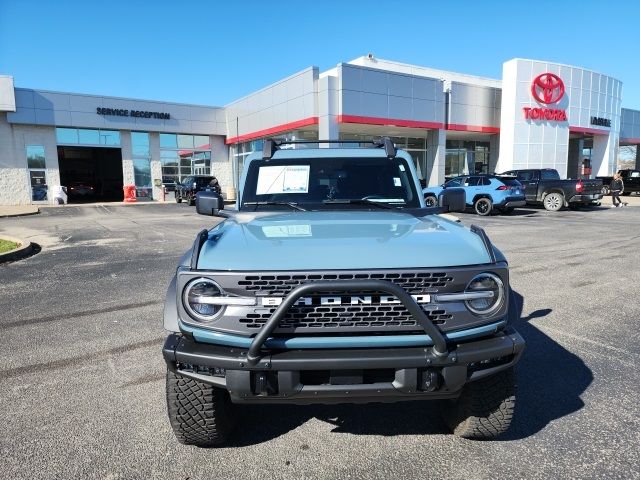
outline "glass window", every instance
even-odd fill
[[[120,135],[119,131],[105,130],[100,130],[100,145],[115,145],[120,146]]]
[[[46,168],[45,161],[45,151],[43,146],[37,145],[28,145],[26,148],[27,156],[27,160],[28,168],[33,168],[42,169]]]
[[[56,131],[57,143],[62,144],[102,145],[111,146],[120,146],[120,135],[119,131],[107,130],[84,129],[64,128],[57,128]]]
[[[372,208],[365,202],[357,202],[362,199],[370,199],[375,202],[412,207],[419,207],[419,196],[415,188],[415,183],[409,172],[407,161],[400,157],[390,160],[386,158],[351,157],[329,158],[323,158],[287,160],[256,160],[250,163],[243,195],[243,201],[248,202],[264,201],[297,202],[302,205],[309,204],[327,209],[344,208]],[[292,167],[297,173],[289,178],[286,172]]]
[[[464,177],[459,177],[457,178],[451,179],[450,181],[446,182],[445,187],[447,188],[458,187],[462,186],[462,183],[464,179]]]
[[[139,188],[152,188],[151,172],[150,161],[147,159],[133,159],[135,185]]]
[[[79,143],[82,144],[87,144],[96,145],[100,144],[100,134],[99,130],[83,129],[78,129]]]
[[[206,149],[206,150],[210,149],[209,138],[208,136],[194,136],[193,138],[194,148],[197,149]]]
[[[150,156],[149,134],[146,132],[131,132],[132,150],[133,156],[142,156],[146,157]]]
[[[546,169],[541,171],[541,179],[544,180],[555,180],[559,179],[559,175],[557,171],[549,169]]]
[[[487,186],[491,184],[491,183],[490,179],[486,177],[482,177],[482,183],[480,183],[484,186]]]
[[[163,176],[178,175],[177,181],[183,183],[186,176],[199,175],[211,175],[211,154],[209,141],[209,137],[205,135],[165,134],[160,134],[162,173]]]
[[[179,149],[193,149],[194,147],[194,139],[192,135],[177,135],[177,144]]]
[[[56,128],[56,135],[58,144],[78,144],[78,130],[73,128]]]
[[[481,185],[481,181],[480,177],[477,177],[473,176],[471,177],[467,177],[469,178],[465,181],[465,185],[463,186],[468,186],[472,187]]]
[[[529,181],[533,180],[534,175],[532,171],[528,171],[524,170],[526,171],[516,171],[514,172],[518,179],[524,181]]]
[[[163,148],[176,149],[177,147],[177,135],[175,134],[167,134],[161,133],[160,136],[160,147]]]

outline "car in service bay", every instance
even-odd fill
[[[423,188],[423,192],[427,206],[435,206],[439,195],[445,188],[464,188],[467,207],[472,207],[477,214],[482,216],[489,215],[495,208],[503,213],[511,213],[515,207],[525,207],[526,201],[524,189],[521,183],[513,176],[482,174],[477,175],[465,175],[453,178],[440,186]]]

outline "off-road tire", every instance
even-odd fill
[[[443,410],[443,418],[455,435],[468,439],[485,440],[496,438],[508,430],[511,424],[514,412],[516,396],[516,383],[514,366],[490,377],[467,384],[461,396],[456,400],[447,402]]]
[[[190,206],[194,206],[195,204],[195,198],[192,196],[187,198],[187,204]]]
[[[425,198],[425,203],[426,207],[433,207],[437,206],[437,199],[435,196],[431,195],[427,195]]]
[[[610,190],[609,186],[605,185],[604,184],[601,190],[602,195],[605,196],[610,194]]]
[[[176,191],[175,195],[175,199],[176,203],[181,203],[182,201],[181,195],[180,197]]]
[[[493,207],[491,199],[483,197],[484,198],[478,198],[474,203],[474,208],[475,212],[479,215],[484,216],[490,215]]]
[[[166,395],[169,419],[175,435],[178,441],[183,444],[201,447],[211,447],[223,445],[228,439],[234,425],[234,408],[226,391],[176,374],[167,370],[166,383]]]
[[[543,202],[544,208],[549,211],[559,211],[563,207],[564,203],[564,196],[560,193],[555,192],[551,192],[544,197]]]

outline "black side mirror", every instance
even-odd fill
[[[463,212],[466,207],[465,193],[464,189],[460,188],[448,188],[439,194],[439,206],[443,208],[447,212]]]
[[[224,203],[222,197],[214,191],[201,191],[196,194],[196,210],[198,214],[212,216],[216,216],[219,210],[224,209]]]

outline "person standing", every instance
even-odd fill
[[[610,184],[610,188],[612,199],[612,207],[626,206],[627,204],[626,202],[622,202],[620,198],[620,194],[624,192],[624,183],[620,174],[616,173],[613,178]]]

